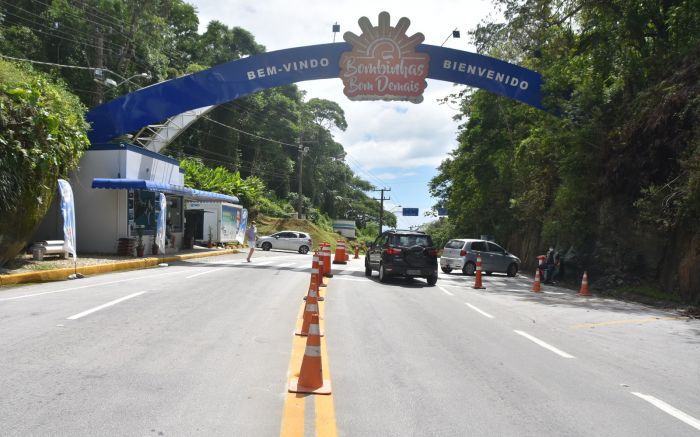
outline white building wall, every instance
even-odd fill
[[[184,176],[175,162],[164,156],[133,147],[121,146],[116,149],[105,150],[98,148],[89,149],[81,159],[79,169],[70,179],[74,194],[76,211],[76,230],[78,257],[80,252],[93,253],[116,253],[119,238],[129,237],[127,202],[127,190],[105,189],[92,189],[93,178],[115,178],[151,180],[180,186],[184,185]]]
[[[91,185],[94,178],[117,178],[125,173],[124,160],[125,150],[88,150],[81,160],[79,169],[71,178],[75,201],[77,249],[79,257],[81,252],[96,253],[116,253],[118,238],[126,236],[120,233],[119,224],[119,216],[125,220],[126,190],[93,189]]]

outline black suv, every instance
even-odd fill
[[[390,230],[381,234],[369,247],[365,260],[365,276],[371,276],[373,270],[378,270],[380,282],[386,282],[390,276],[425,277],[429,285],[435,285],[438,278],[437,248],[434,247],[431,237],[423,232],[402,230]]]

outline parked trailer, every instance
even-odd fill
[[[187,201],[185,209],[185,216],[186,220],[185,229],[185,234],[193,237],[195,241],[200,241],[206,243],[210,241],[214,244],[225,243],[236,241],[243,243],[245,230],[247,225],[247,210],[240,205],[222,202],[203,202]]]

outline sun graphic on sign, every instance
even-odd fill
[[[424,34],[417,33],[409,37],[406,33],[411,21],[404,17],[400,19],[395,27],[391,26],[389,12],[380,12],[378,26],[374,27],[367,17],[360,18],[358,22],[363,34],[359,36],[347,31],[342,38],[353,46],[352,52],[347,52],[342,55],[340,61],[341,78],[345,86],[344,93],[352,100],[402,100],[420,103],[423,99],[422,94],[426,86],[425,79],[428,73],[430,57],[427,53],[416,53],[416,47],[424,41]]]

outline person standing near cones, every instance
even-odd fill
[[[251,221],[249,228],[246,231],[246,238],[249,248],[249,252],[247,258],[247,262],[251,262],[251,258],[254,252],[256,245],[256,238],[257,230],[255,221]]]

